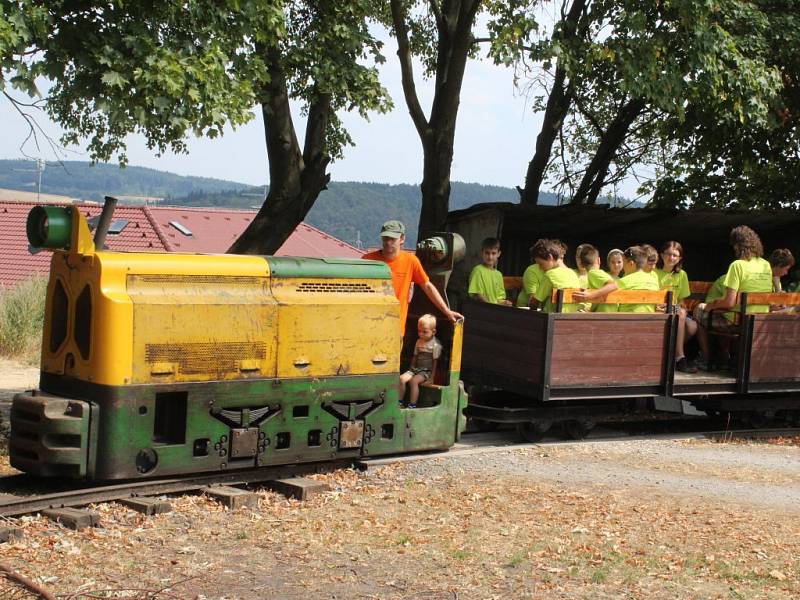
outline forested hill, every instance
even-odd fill
[[[417,226],[421,207],[420,185],[353,182],[331,182],[326,190],[322,192],[305,220],[312,225],[353,245],[375,246],[379,243],[378,233],[381,225],[386,219],[398,219],[406,223],[408,243],[407,247],[415,243]],[[183,198],[169,198],[170,204],[193,206],[221,206],[247,208],[258,208],[266,194],[265,187],[223,193],[194,192]],[[450,209],[460,209],[484,202],[519,202],[519,194],[512,188],[471,183],[452,182]],[[557,195],[543,191],[539,201],[544,204],[557,204]]]
[[[235,182],[203,177],[184,176],[148,168],[131,166],[124,168],[110,164],[92,164],[86,161],[46,162],[41,179],[41,193],[63,195],[86,200],[102,201],[104,195],[157,198],[184,197],[194,192],[218,192],[241,191],[252,186]],[[37,166],[34,160],[0,160],[0,188],[33,192],[37,191]]]
[[[262,187],[255,187],[231,181],[193,176],[183,176],[148,168],[129,166],[123,169],[115,165],[103,164],[92,165],[87,162],[68,161],[63,163],[47,163],[42,174],[42,193],[62,195],[87,200],[101,201],[105,195],[121,196],[124,201],[134,201],[138,198],[160,199],[163,204],[191,206],[219,206],[241,208],[259,208],[267,191]],[[324,190],[305,221],[355,246],[359,241],[368,246],[377,244],[380,224],[388,219],[400,219],[407,225],[409,244],[414,243],[421,202],[419,185],[351,182],[330,182],[328,190]],[[459,209],[483,202],[519,202],[518,193],[512,188],[469,183],[453,182],[451,194],[451,209]],[[36,162],[27,160],[0,160],[0,188],[35,192],[37,179]],[[542,192],[540,200],[543,204],[556,204],[556,194]]]

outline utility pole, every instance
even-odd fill
[[[40,199],[42,179],[43,173],[46,167],[46,160],[39,158],[35,159],[32,159],[36,161],[36,166],[35,170],[31,169],[12,169],[13,171],[18,172],[26,172],[31,173],[35,172],[37,176],[36,184],[37,194],[37,203],[39,203]]]
[[[40,158],[36,158],[37,183],[37,203],[41,202],[40,201],[40,197],[42,180],[43,173],[45,169],[46,165],[46,161]]]

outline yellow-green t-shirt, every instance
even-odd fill
[[[621,278],[617,283],[620,290],[635,290],[646,291],[644,290],[657,291],[660,289],[656,277],[653,276],[653,272],[649,273],[640,270]],[[652,304],[619,304],[619,312],[650,313],[655,313],[655,306]]]
[[[578,276],[579,283],[581,289],[585,289],[589,287],[588,276],[588,271],[582,274],[581,274],[579,269],[573,269]],[[584,302],[578,304],[578,312],[588,312],[592,311],[592,302]]]
[[[543,303],[543,311],[549,313],[555,311],[555,307],[552,302],[551,295],[553,289],[575,289],[580,288],[580,283],[577,274],[570,268],[558,266],[545,272],[545,277],[534,296],[541,303]],[[564,313],[571,312],[577,312],[580,306],[579,304],[564,304],[562,309]]]
[[[535,263],[527,267],[522,278],[522,287],[517,298],[517,307],[528,307],[530,296],[534,296],[545,277],[545,273],[538,264]]]
[[[691,295],[688,276],[685,270],[681,270],[678,272],[667,272],[661,269],[657,269],[654,271],[657,275],[659,280],[659,286],[661,290],[665,290],[672,291],[673,295],[672,303],[678,304],[683,300]]]
[[[772,271],[770,263],[762,258],[754,257],[748,260],[739,259],[732,262],[722,284],[725,288],[735,289],[737,293],[744,292],[762,292],[771,293],[773,288]],[[769,313],[769,305],[748,305],[747,313]],[[725,313],[726,318],[733,321],[738,310]]]
[[[599,289],[605,286],[607,283],[615,280],[610,274],[600,269],[594,269],[587,272],[588,286],[589,289]],[[618,304],[602,303],[598,304],[593,304],[592,310],[596,312],[618,312]]]
[[[704,302],[707,304],[712,302],[716,300],[724,298],[726,294],[725,286],[722,284],[727,274],[723,274],[714,281],[711,287],[706,294]]]
[[[477,264],[470,273],[468,292],[470,295],[475,294],[480,294],[490,303],[497,304],[506,299],[502,273],[496,269],[490,268],[482,264]]]

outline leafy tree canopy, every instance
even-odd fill
[[[365,115],[369,110],[384,110],[389,106],[386,91],[380,86],[374,63],[381,60],[380,43],[370,33],[365,22],[374,7],[367,1],[200,0],[131,2],[123,0],[76,2],[69,0],[0,0],[0,91],[13,88],[33,97],[41,97],[38,83],[44,79],[53,84],[42,103],[52,118],[68,130],[63,142],[74,143],[87,137],[91,158],[103,161],[116,157],[125,163],[125,136],[135,132],[144,135],[151,150],[186,152],[186,135],[219,136],[226,125],[238,126],[253,118],[252,108],[263,101],[271,75],[266,55],[269,49],[279,52],[289,98],[299,100],[305,111],[318,95],[330,98],[332,110],[355,110]],[[351,140],[335,116],[327,125],[326,149],[334,159]]]
[[[548,142],[558,144],[552,157],[549,145],[544,149],[552,178],[577,202],[593,202],[602,187],[629,175],[635,165],[645,163],[657,169],[657,178],[665,174],[665,157],[670,157],[680,136],[684,147],[715,131],[711,146],[718,145],[723,134],[735,142],[744,127],[762,137],[775,127],[775,114],[785,79],[775,61],[777,54],[773,34],[775,16],[785,11],[765,10],[766,1],[736,0],[665,0],[658,2],[643,0],[564,0],[552,31],[542,26],[540,1],[510,0],[502,17],[493,24],[492,54],[496,61],[518,65],[529,77],[550,90],[538,95],[536,108],[552,109],[554,91],[563,96],[549,121],[545,115],[545,126],[556,132]]]
[[[747,12],[731,13],[730,18],[737,18],[737,31],[747,35],[748,42],[770,68],[779,73],[781,85],[766,107],[766,123],[744,120],[737,122],[722,117],[703,103],[695,103],[689,107],[683,120],[668,118],[659,123],[665,143],[664,159],[659,165],[659,176],[652,184],[654,203],[661,206],[703,206],[719,208],[800,208],[800,55],[797,51],[800,40],[800,14],[787,8],[787,3],[770,0],[753,0]]]

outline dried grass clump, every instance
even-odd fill
[[[47,282],[46,278],[38,274],[20,282],[16,286],[9,288],[0,287],[0,355],[30,364],[37,363],[40,354]]]

